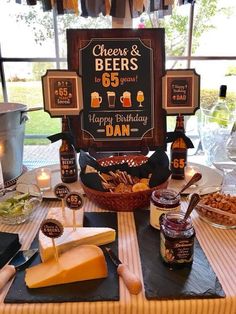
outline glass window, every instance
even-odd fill
[[[193,40],[192,51],[193,55],[200,56],[236,56],[236,49],[235,40],[233,40],[233,34],[236,28],[236,2],[231,0],[216,0],[206,1],[200,0],[202,1],[196,1],[193,28]]]
[[[43,12],[41,4],[38,0],[38,5],[33,6],[18,4],[15,1],[1,0],[0,19],[2,57],[23,58],[55,57],[54,38],[53,22],[52,17],[52,12]]]
[[[232,35],[236,27],[236,2],[231,0],[198,0],[193,3],[173,7],[172,14],[163,16],[156,12],[150,14],[144,13],[138,18],[133,20],[133,26],[141,28],[165,27],[165,39],[166,69],[184,69],[189,67],[195,70],[201,77],[201,107],[210,106],[217,98],[220,84],[226,84],[228,88],[227,98],[233,109],[236,103],[236,46]],[[5,90],[0,89],[0,101],[4,101],[4,96],[7,95],[10,102],[18,102],[26,104],[29,108],[43,105],[41,77],[48,69],[58,68],[67,69],[67,57],[66,28],[79,28],[83,29],[94,28],[112,28],[112,18],[108,16],[100,16],[96,18],[85,18],[72,14],[56,15],[55,11],[43,12],[41,1],[37,1],[37,5],[32,6],[26,5],[26,0],[21,0],[22,4],[18,4],[15,0],[0,0],[0,25],[1,29],[0,50],[0,62],[4,71],[3,76],[3,86],[7,85]],[[45,135],[45,129],[50,134],[59,132],[59,119],[51,119],[49,115],[42,111],[29,112],[30,120],[26,125],[26,134]],[[196,117],[186,117],[186,132],[196,135],[196,124],[197,112]],[[175,117],[167,117],[167,131],[173,130],[175,123]],[[44,125],[40,128],[36,127],[38,121],[44,121]],[[192,39],[191,36],[191,25],[193,25]]]
[[[201,107],[206,108],[210,108],[218,98],[219,89],[220,85],[227,85],[227,99],[231,108],[235,102],[236,105],[236,60],[223,61],[205,60],[206,61],[200,60],[202,61],[196,61],[192,62],[192,67],[196,69],[196,71],[201,77]]]

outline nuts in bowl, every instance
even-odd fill
[[[42,194],[38,186],[31,184],[18,183],[15,191],[7,192],[7,190],[5,194],[0,200],[0,223],[15,225],[16,224],[20,224],[28,220],[39,206],[42,200]]]
[[[197,211],[201,219],[205,221],[211,225],[219,228],[228,229],[232,229],[236,228],[236,196],[235,196],[218,192],[216,193],[210,194],[203,196],[201,200],[196,207],[196,211]]]

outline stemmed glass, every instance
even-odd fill
[[[235,193],[236,191],[236,135],[236,124],[235,122],[231,132],[231,133],[228,138],[227,141],[223,141],[219,142],[213,150],[211,155],[212,163],[215,167],[223,172],[222,192],[227,192],[231,193],[231,192]]]
[[[236,123],[235,121],[230,135],[227,141],[226,146],[227,155],[232,161],[236,162]]]

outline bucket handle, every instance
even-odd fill
[[[29,118],[27,114],[27,112],[23,112],[21,113],[20,124],[21,124],[27,121],[28,119],[29,121]]]
[[[20,124],[21,124],[27,121],[28,119],[29,121],[29,118],[27,114],[29,112],[41,110],[44,108],[42,107],[34,107],[30,108],[26,109],[28,110],[22,111],[20,122]]]

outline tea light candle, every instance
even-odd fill
[[[194,166],[187,166],[185,169],[185,179],[187,183],[191,178],[192,178],[195,173],[199,173],[200,171],[200,169],[198,167]]]
[[[37,184],[41,190],[47,190],[51,189],[51,173],[50,169],[46,168],[41,168],[37,170],[36,171],[36,178]]]

